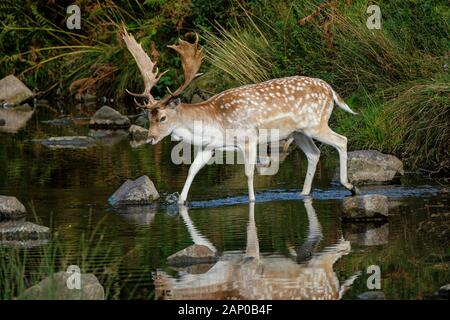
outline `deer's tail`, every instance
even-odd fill
[[[358,114],[356,113],[350,109],[350,108],[338,94],[332,89],[331,88],[333,95],[333,99],[334,101],[341,109],[354,115]]]

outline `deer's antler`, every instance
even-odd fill
[[[171,45],[167,46],[177,51],[180,55],[184,74],[184,82],[173,94],[169,89],[169,95],[159,101],[153,98],[151,94],[151,90],[165,72],[163,72],[158,75],[158,68],[156,68],[156,62],[153,62],[133,36],[127,33],[125,28],[123,26],[122,37],[127,47],[137,64],[143,79],[145,87],[143,93],[141,94],[132,93],[126,90],[128,93],[136,97],[143,97],[148,100],[146,105],[138,105],[141,107],[152,109],[163,105],[173,97],[179,96],[184,90],[196,77],[200,75],[198,72],[203,61],[204,55],[201,48],[198,45],[198,36],[196,33],[196,40],[194,44],[180,39],[178,45]]]
[[[125,27],[123,26],[122,37],[129,51],[132,55],[137,64],[143,79],[144,83],[144,89],[143,93],[139,94],[133,93],[126,90],[129,94],[138,97],[145,97],[148,101],[146,108],[153,108],[153,106],[157,104],[158,101],[154,99],[150,92],[152,88],[166,71],[158,74],[158,67],[155,71],[156,63],[157,62],[153,62],[143,49],[141,45],[135,39],[135,38],[126,31]]]
[[[199,48],[198,43],[198,36],[196,33],[196,39],[195,43],[190,43],[186,41],[180,39],[178,45],[169,45],[168,47],[173,49],[179,53],[181,57],[181,60],[184,73],[184,83],[173,93],[171,93],[171,97],[175,97],[182,93],[185,88],[198,76],[201,75],[198,72],[203,61],[204,55],[201,48]]]

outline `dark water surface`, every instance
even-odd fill
[[[216,298],[353,299],[367,290],[368,266],[379,265],[381,272],[381,289],[388,299],[427,299],[441,286],[450,282],[449,267],[450,256],[449,243],[436,234],[418,232],[420,223],[429,219],[435,212],[449,212],[448,193],[443,192],[440,183],[411,175],[401,178],[401,184],[366,188],[363,192],[383,194],[392,198],[392,215],[385,225],[342,224],[340,220],[342,198],[349,193],[332,181],[337,159],[330,157],[321,159],[313,185],[312,198],[304,200],[299,194],[306,168],[306,162],[302,153],[295,149],[283,163],[275,176],[255,176],[256,203],[253,207],[247,203],[246,182],[242,165],[214,165],[205,167],[195,179],[189,195],[190,204],[180,213],[177,206],[160,206],[126,214],[112,209],[107,202],[108,197],[127,179],[148,175],[162,195],[181,191],[188,169],[188,165],[174,165],[170,160],[170,152],[174,143],[167,139],[158,145],[131,148],[128,137],[116,137],[100,140],[96,146],[86,149],[50,149],[30,140],[63,135],[95,135],[82,121],[66,126],[47,124],[41,121],[55,118],[56,112],[39,107],[26,127],[15,134],[0,132],[0,194],[16,196],[27,206],[29,221],[36,221],[31,211],[33,206],[40,224],[50,226],[54,237],[65,252],[56,258],[61,267],[79,261],[74,258],[80,254],[80,243],[94,234],[91,242],[87,241],[82,253],[86,255],[81,271],[93,272],[104,282],[109,298],[188,298]],[[216,264],[177,269],[167,266],[167,257],[195,242],[213,246],[221,255]],[[89,112],[82,109],[76,116],[88,116]],[[34,248],[27,249],[32,257],[38,250]],[[156,295],[153,276],[156,280]]]

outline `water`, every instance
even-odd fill
[[[100,134],[88,129],[83,119],[71,124],[55,125],[41,121],[54,119],[60,113],[52,108],[39,107],[24,129],[15,134],[0,132],[0,194],[17,196],[27,207],[29,220],[51,227],[53,236],[64,249],[64,255],[57,257],[58,269],[76,261],[85,252],[88,260],[82,267],[83,271],[95,273],[107,289],[109,298],[216,298],[355,299],[358,294],[368,291],[367,282],[370,278],[367,268],[372,265],[379,266],[381,273],[381,289],[388,299],[415,299],[430,298],[439,287],[450,282],[449,266],[450,262],[449,243],[437,233],[417,232],[421,222],[429,220],[434,213],[449,212],[448,194],[438,182],[410,175],[401,179],[401,184],[365,188],[362,192],[384,194],[393,200],[389,223],[382,225],[343,224],[340,220],[342,198],[349,193],[332,181],[336,164],[334,156],[321,159],[313,185],[312,197],[305,199],[298,194],[305,174],[306,162],[302,153],[296,149],[283,162],[276,176],[255,176],[256,204],[252,206],[247,203],[243,165],[215,165],[204,168],[197,176],[190,191],[188,207],[179,212],[177,206],[160,206],[143,209],[140,213],[125,213],[112,209],[107,202],[108,197],[127,179],[148,175],[162,195],[181,191],[188,169],[188,165],[174,165],[170,160],[170,149],[175,144],[168,139],[155,146],[130,147],[128,138],[118,134],[88,149],[50,149],[32,141],[52,136]],[[184,268],[173,268],[167,265],[167,257],[195,243],[210,245],[220,253],[218,263]],[[80,107],[72,114],[76,117],[87,117],[94,109]],[[39,260],[39,248],[27,249],[34,263]],[[94,233],[93,240],[80,250],[80,243]],[[38,217],[32,217],[32,205]],[[36,271],[31,266],[28,276]]]

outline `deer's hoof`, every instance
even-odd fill
[[[350,190],[350,191],[352,195],[352,196],[361,195],[361,191],[355,186],[353,186]]]

